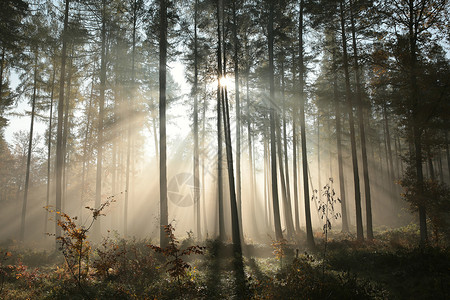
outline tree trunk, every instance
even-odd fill
[[[253,152],[252,134],[251,123],[250,103],[249,84],[249,70],[247,70],[246,77],[246,99],[247,121],[248,145],[248,153],[249,157],[248,162],[249,162],[250,188],[249,186],[250,194],[250,211],[253,227],[254,225],[253,231],[256,232],[257,225],[255,211],[256,213],[256,194],[255,189],[256,185],[254,173]],[[266,215],[264,216],[266,221],[268,216],[267,214],[267,210],[265,210]],[[267,198],[265,194],[264,200],[266,201]],[[242,219],[241,222],[242,225]]]
[[[239,219],[239,215],[237,206],[235,184],[234,178],[233,161],[232,152],[231,133],[230,124],[229,109],[227,93],[226,87],[222,87],[222,99],[224,126],[225,137],[226,151],[228,174],[230,194],[231,217],[232,227],[232,241],[233,245],[234,253],[242,262],[242,254],[240,234]]]
[[[68,24],[69,6],[70,0],[66,0],[65,3],[64,24],[62,37],[63,41],[61,57],[61,64],[60,85],[58,105],[58,115],[57,134],[56,157],[56,203],[55,208],[57,212],[61,211],[62,185],[62,172],[63,164],[62,141],[63,118],[64,94],[65,72],[67,40],[67,30]],[[58,225],[58,221],[60,221],[60,214],[56,214],[55,221],[55,233],[56,237],[61,236],[61,229]],[[60,243],[56,239],[56,249],[58,249]]]
[[[395,166],[396,170],[395,170],[398,177],[399,178],[403,177],[402,176],[402,174],[400,170],[399,154],[400,156],[399,148],[397,144],[397,139],[395,135],[393,137],[394,146],[395,156]]]
[[[46,207],[49,207],[50,199],[50,195],[51,173],[51,147],[52,131],[53,109],[54,91],[56,71],[56,66],[54,62],[53,65],[53,70],[51,88],[50,102],[49,123],[48,135],[47,162],[47,180],[46,203]],[[47,209],[45,213],[44,228],[44,234],[47,234],[48,220],[48,211]]]
[[[293,162],[292,160],[293,168],[293,186],[294,198],[295,220],[295,229],[296,233],[300,233],[300,220],[299,207],[298,186],[297,181],[298,183],[297,166],[297,137],[295,117],[294,118],[295,112],[293,114],[293,147],[292,151],[293,155]]]
[[[33,93],[32,100],[32,105],[31,118],[29,138],[27,158],[26,173],[24,192],[23,204],[22,209],[21,221],[20,240],[24,242],[25,234],[25,228],[26,212],[28,196],[29,185],[30,179],[30,172],[32,149],[33,135],[34,125],[35,109],[36,103],[37,81],[37,73],[38,55],[37,50],[34,53],[35,57],[34,66]]]
[[[420,112],[418,106],[419,105],[417,79],[416,71],[417,55],[416,51],[417,47],[417,27],[418,25],[415,20],[416,16],[414,4],[414,1],[409,1],[409,29],[410,69],[410,82],[411,86],[410,88],[411,92],[412,112],[414,151],[415,151],[414,155],[419,197],[424,197],[424,188],[423,186],[424,182],[422,162],[422,147],[421,142],[423,130],[419,127],[419,118]],[[426,221],[426,209],[424,205],[419,205],[418,210],[419,210],[420,232],[420,245],[423,246],[428,242],[427,226]]]
[[[282,90],[283,112],[282,110],[283,118],[283,137],[284,155],[285,173],[286,195],[286,206],[287,210],[286,221],[289,225],[291,232],[292,230],[291,236],[293,237],[295,232],[294,221],[293,223],[292,205],[290,193],[289,167],[288,160],[287,133],[286,118],[286,114],[285,110],[286,110],[285,88],[284,65],[282,61],[282,63],[281,77],[282,81]],[[280,138],[281,141],[281,135]],[[281,159],[280,162],[281,164]]]
[[[450,179],[450,153],[448,143],[449,145],[448,137],[448,133],[449,132],[445,131],[445,144],[446,150],[447,166],[448,170],[447,170],[449,174],[449,181]]]
[[[200,200],[199,173],[199,145],[198,122],[198,41],[197,32],[198,4],[198,0],[195,0],[194,25],[194,84],[193,88],[194,100],[194,141],[194,161],[193,165],[194,181],[194,203],[195,213],[197,217],[196,222],[197,228],[196,228],[198,240],[202,239],[201,229]]]
[[[363,112],[363,104],[361,87],[360,80],[360,72],[358,51],[357,50],[355,26],[354,22],[353,5],[352,0],[350,0],[351,32],[352,30],[352,41],[354,57],[354,67],[356,86],[356,92],[359,129],[360,131],[360,139],[362,155],[363,173],[364,187],[366,206],[366,220],[367,240],[373,240],[372,214],[371,203],[370,183],[369,176],[368,163],[366,145],[366,140],[364,123]],[[390,162],[392,163],[392,154]]]
[[[340,3],[340,15],[341,27],[343,55],[343,60],[345,77],[346,93],[348,110],[349,120],[350,133],[351,145],[351,150],[353,170],[354,179],[355,201],[356,215],[357,235],[357,239],[360,241],[364,240],[362,221],[360,188],[357,157],[356,147],[355,128],[354,124],[352,96],[351,92],[350,83],[347,50],[347,44],[345,32],[345,26],[343,6],[343,1],[341,0]]]
[[[158,135],[156,127],[156,117],[154,117],[153,116],[152,121],[154,136],[155,154],[156,160],[159,161],[159,148]]]
[[[295,230],[298,235],[300,232],[300,217],[299,208],[298,185],[297,160],[297,123],[298,111],[299,107],[297,102],[294,102],[292,108],[292,129],[293,131],[292,136],[293,144],[292,153],[293,157],[292,161],[293,167],[293,182],[294,204]],[[292,49],[292,80],[294,88],[294,94],[297,90],[295,88],[295,83],[297,82],[296,77],[296,68],[295,49]]]
[[[316,118],[317,136],[317,173],[318,181],[317,192],[320,193],[321,191],[321,170],[320,151],[320,122],[319,118],[320,114],[320,110],[319,108],[317,114]]]
[[[299,71],[300,105],[300,116],[301,138],[303,182],[304,197],[305,209],[305,219],[306,225],[307,243],[308,247],[313,248],[315,247],[314,237],[313,237],[311,217],[308,172],[307,150],[306,145],[306,133],[305,110],[306,98],[304,92],[304,78],[305,74],[304,69],[303,38],[303,20],[304,0],[300,0],[299,25]]]
[[[237,201],[233,166],[232,145],[231,138],[230,117],[227,91],[227,87],[225,85],[222,89],[222,109],[223,115],[227,162],[228,172],[230,200],[232,233],[233,253],[233,262],[236,275],[236,279],[237,295],[240,296],[243,294],[245,287],[245,276],[242,256],[241,237],[241,233],[239,216],[238,205]],[[224,36],[223,43],[223,53],[224,63],[223,68],[224,72],[224,76],[226,75],[225,70],[226,64],[225,27],[223,24],[223,32]],[[222,15],[222,20],[224,23],[224,15]],[[222,6],[222,10],[224,10],[224,6]]]
[[[388,153],[389,167],[391,171],[391,176],[390,178],[393,183],[395,180],[395,176],[396,176],[393,163],[393,158],[391,145],[391,141],[389,128],[389,124],[386,106],[386,103],[384,103],[383,108],[383,114],[385,125],[386,131],[386,135],[387,149]]]
[[[239,74],[238,46],[237,27],[236,4],[236,0],[233,0],[233,26],[234,48],[234,64],[235,86],[236,113],[236,193],[238,209],[239,216],[239,220],[240,228],[243,229],[242,222],[242,212],[241,189],[241,116],[240,97]]]
[[[263,141],[264,153],[263,155],[264,159],[264,170],[263,168],[264,176],[264,215],[264,219],[266,226],[266,228],[270,228],[271,230],[271,224],[270,219],[271,221],[270,215],[268,201],[269,203],[269,194],[268,171],[268,151],[267,149],[268,147],[266,139],[264,137]]]
[[[402,155],[402,147],[400,137],[401,136],[397,135],[397,140],[398,144],[399,154]],[[400,171],[402,175],[404,173],[403,160],[404,159],[399,159],[400,167]]]
[[[218,188],[218,199],[219,221],[219,238],[222,242],[226,239],[223,202],[222,167],[222,146],[221,113],[221,90],[220,81],[223,75],[222,72],[222,54],[221,49],[222,45],[221,32],[221,27],[220,23],[221,19],[221,12],[220,8],[222,5],[222,0],[217,0],[217,32],[218,40],[217,49],[218,75],[217,98],[217,127],[218,149],[218,176],[217,180]]]
[[[68,155],[67,147],[68,137],[70,132],[69,115],[70,104],[71,94],[71,87],[73,67],[73,63],[74,47],[72,43],[71,53],[69,59],[69,69],[67,81],[67,89],[65,106],[64,111],[63,139],[62,151],[64,156],[63,161],[63,186],[62,207],[62,211],[65,211],[65,207],[67,200],[67,184],[68,186],[67,173]]]
[[[202,114],[202,144],[201,142],[202,148],[202,165],[201,163],[202,169],[202,178],[201,187],[202,191],[200,199],[203,203],[202,208],[203,214],[203,218],[204,226],[203,226],[205,233],[205,238],[208,238],[208,229],[206,215],[206,196],[205,191],[206,193],[205,186],[205,159],[206,153],[205,148],[206,120],[207,99],[204,97],[203,107]]]
[[[160,0],[160,27],[161,25],[159,40],[159,92],[160,90],[159,99],[160,132],[160,227],[160,244],[161,248],[165,248],[168,244],[168,239],[166,235],[164,226],[168,225],[168,212],[167,191],[166,148],[166,75],[167,53],[167,0]]]
[[[88,155],[88,143],[91,131],[90,129],[91,125],[90,123],[91,119],[91,112],[92,104],[94,93],[94,82],[95,66],[95,62],[94,60],[93,76],[91,86],[88,109],[87,114],[87,118],[86,131],[84,139],[83,150],[82,176],[81,188],[80,207],[81,208],[80,215],[80,223],[83,223],[83,215],[82,213],[84,205],[83,206],[84,200],[84,193],[86,188],[85,185],[85,179],[87,174],[88,176],[88,173],[86,169],[86,163]]]
[[[428,163],[430,175],[430,178],[433,182],[436,178],[435,177],[435,173],[432,159],[432,155],[430,150],[428,146],[427,153],[428,159]]]
[[[132,36],[132,61],[131,96],[128,100],[127,117],[128,117],[127,132],[127,143],[125,181],[125,188],[124,211],[123,221],[124,223],[124,237],[127,237],[128,233],[128,212],[130,189],[130,183],[131,147],[131,141],[132,137],[131,128],[132,118],[134,107],[134,98],[136,86],[135,85],[135,55],[136,41],[137,19],[137,2],[138,1],[134,0],[133,5],[133,12],[132,19],[133,23]],[[156,137],[156,130],[154,133]]]
[[[439,169],[439,175],[441,183],[445,182],[444,181],[443,171],[443,167],[441,155],[441,149],[438,149],[437,161]]]
[[[292,216],[292,212],[289,199],[288,194],[286,187],[286,182],[283,165],[283,152],[281,142],[282,137],[281,136],[280,128],[278,119],[277,117],[276,124],[276,133],[277,149],[279,168],[280,183],[281,189],[283,207],[288,239],[292,239],[294,232]]]
[[[275,120],[276,118],[275,105],[274,68],[274,56],[273,52],[274,44],[274,34],[273,30],[274,16],[274,3],[270,1],[270,7],[268,29],[268,40],[269,62],[269,75],[270,97],[270,140],[271,170],[272,196],[274,214],[275,234],[277,240],[283,239],[283,236],[281,228],[280,212],[279,205],[278,194],[277,177],[276,172],[277,168],[276,163],[276,153]]]
[[[3,76],[4,72],[5,56],[5,48],[3,45],[2,50],[0,65],[0,103],[2,103],[3,99],[2,94],[3,96]]]
[[[104,127],[103,129],[104,110],[105,100],[106,78],[106,10],[106,0],[102,0],[102,17],[101,40],[101,58],[100,81],[99,111],[98,130],[97,164],[96,177],[96,187],[95,206],[96,208],[100,207],[101,203],[102,183],[102,170],[103,148],[103,135]],[[94,226],[93,234],[95,239],[99,239],[101,235],[101,225],[100,220],[98,220]]]
[[[341,118],[340,105],[338,95],[338,90],[336,58],[336,47],[333,47],[333,94],[335,109],[336,135],[337,150],[338,164],[338,168],[340,192],[341,207],[342,227],[342,232],[346,233],[349,232],[349,227],[346,198],[345,187],[345,180],[343,168],[342,143],[342,137]],[[335,38],[332,39],[335,41]]]

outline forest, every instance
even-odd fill
[[[450,3],[442,0],[0,0],[0,299],[450,299]]]

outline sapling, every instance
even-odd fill
[[[53,210],[48,207],[44,208],[49,212],[58,214],[62,217],[57,221],[57,225],[61,228],[63,233],[61,236],[57,236],[56,239],[59,243],[59,249],[62,253],[64,257],[69,270],[72,276],[75,280],[82,293],[88,298],[90,298],[86,291],[84,289],[82,285],[83,274],[82,269],[82,263],[85,262],[86,266],[85,276],[88,274],[89,264],[89,256],[92,248],[87,240],[87,235],[89,231],[98,217],[103,216],[102,211],[113,202],[115,201],[112,195],[106,202],[101,204],[99,208],[86,207],[86,209],[90,210],[92,214],[92,218],[88,226],[78,225],[76,222],[78,218],[76,217],[71,217],[67,214],[63,212]],[[47,234],[51,236],[55,234]]]
[[[325,266],[327,246],[328,236],[328,231],[332,229],[332,220],[336,220],[341,217],[341,213],[335,212],[334,205],[338,202],[340,203],[341,201],[336,195],[334,188],[332,186],[333,182],[333,178],[329,178],[329,182],[323,187],[322,192],[322,197],[319,197],[318,201],[319,205],[318,210],[322,220],[324,220],[323,230],[325,237],[324,245],[323,262],[323,276],[325,271]]]
[[[285,255],[285,250],[287,242],[287,240],[285,239],[281,239],[279,240],[272,240],[272,244],[271,244],[274,250],[272,252],[276,258],[280,261],[280,269],[282,269],[283,265],[282,266],[283,258]]]
[[[169,240],[168,245],[164,248],[159,247],[151,244],[147,246],[156,252],[164,255],[168,259],[165,266],[168,266],[167,272],[169,276],[177,280],[180,290],[181,295],[181,278],[186,276],[186,271],[191,268],[190,264],[183,260],[183,256],[188,256],[194,254],[203,254],[205,247],[197,245],[190,246],[184,249],[180,249],[178,240],[174,234],[175,228],[170,224],[164,226],[164,230]]]

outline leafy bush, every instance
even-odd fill
[[[427,215],[432,225],[434,242],[438,245],[440,238],[443,234],[447,241],[450,241],[450,187],[444,183],[429,179],[423,181],[423,185],[420,185],[414,172],[409,167],[403,179],[399,182],[404,191],[402,194],[403,199],[409,203],[412,211],[417,211],[420,205],[421,206],[425,207]]]
[[[308,255],[304,255],[294,259],[293,262],[279,272],[273,277],[268,277],[264,280],[253,280],[251,290],[255,293],[254,298],[259,299],[336,299],[370,299],[381,292],[368,282],[360,280],[354,275],[347,273],[325,273],[324,277],[321,268],[315,265],[313,257]]]
[[[167,246],[163,248],[150,244],[149,247],[155,251],[155,252],[163,254],[167,259],[166,266],[168,267],[167,271],[170,276],[176,279],[179,283],[181,278],[186,276],[186,271],[191,268],[190,264],[183,260],[183,256],[188,256],[194,254],[203,254],[204,247],[197,245],[190,246],[182,250],[179,246],[179,242],[173,233],[175,230],[171,224],[164,226],[164,229],[168,238],[169,238],[169,242]]]

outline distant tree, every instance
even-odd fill
[[[399,3],[395,1],[388,1],[384,2],[380,9],[381,13],[385,16],[386,23],[393,28],[400,28],[400,34],[396,33],[389,34],[396,39],[400,49],[407,50],[400,54],[399,61],[404,69],[403,77],[408,79],[404,81],[407,85],[407,91],[404,91],[407,101],[402,109],[406,114],[408,121],[408,129],[411,134],[407,136],[412,146],[410,153],[410,162],[414,167],[417,185],[417,197],[425,197],[423,166],[423,146],[422,142],[424,131],[431,116],[424,109],[428,103],[423,101],[424,95],[420,89],[420,85],[418,80],[420,72],[420,56],[424,49],[424,45],[430,41],[430,32],[436,28],[442,27],[443,14],[447,6],[447,1],[443,0],[408,0]],[[420,243],[423,247],[428,241],[426,217],[426,206],[419,203],[418,207],[420,226]]]
[[[23,25],[24,18],[28,13],[28,3],[22,0],[5,0],[0,2],[0,135],[3,135],[3,129],[7,124],[7,120],[4,115],[7,108],[13,104],[13,98],[9,89],[8,76],[8,71],[14,62],[18,61],[24,46]]]

